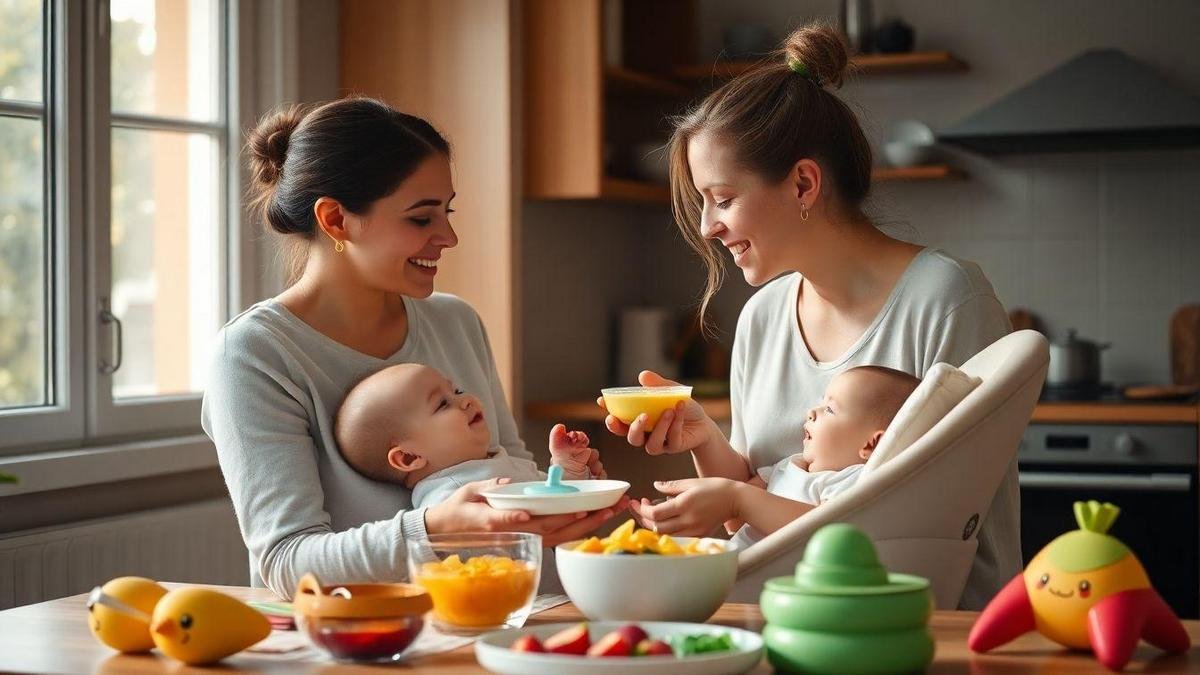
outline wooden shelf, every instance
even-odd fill
[[[956,168],[945,165],[927,165],[921,166],[899,168],[883,167],[872,169],[872,177],[874,181],[918,181],[941,180],[963,180],[966,176],[964,172]]]
[[[604,177],[601,184],[600,198],[618,201],[667,204],[670,202],[670,195],[669,188],[665,185],[621,178]]]
[[[851,63],[859,75],[876,75],[902,73],[942,72],[964,71],[968,69],[968,64],[946,51],[931,51],[899,54],[867,54],[851,57]],[[737,76],[755,66],[758,62],[718,62],[711,65],[701,65],[680,67],[675,70],[675,75],[684,80],[717,79],[726,79]]]
[[[608,92],[619,95],[638,96],[636,95],[674,98],[686,98],[693,93],[693,89],[676,81],[619,67],[607,66],[604,70],[604,81]]]
[[[584,421],[603,422],[607,414],[593,401],[535,401],[525,405],[525,414],[528,419],[547,421]],[[711,418],[719,420],[729,419],[731,415],[731,406],[728,398],[698,398],[697,400]]]

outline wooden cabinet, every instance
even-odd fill
[[[452,220],[461,241],[439,267],[436,289],[461,296],[475,308],[487,328],[500,375],[511,401],[521,401],[517,386],[519,331],[517,300],[519,247],[518,228],[520,199],[515,168],[518,164],[515,75],[520,56],[516,35],[517,13],[515,0],[342,0],[340,8],[340,76],[342,93],[378,97],[398,109],[427,118],[447,137],[452,147],[457,212]]]
[[[636,144],[666,140],[665,115],[678,110],[695,93],[691,87],[646,67],[656,63],[658,72],[669,72],[690,54],[689,40],[694,39],[693,2],[680,0],[622,3],[623,26],[649,26],[654,20],[651,13],[672,15],[653,39],[626,34],[623,66],[605,65],[603,0],[525,0],[522,17],[524,44],[524,194],[531,199],[598,199],[666,203],[668,196],[666,185],[635,177],[631,171],[616,169]]]
[[[669,131],[666,119],[703,94],[706,87],[743,72],[753,64],[738,63],[695,64],[696,12],[692,0],[626,0],[620,3],[621,66],[605,62],[606,37],[614,27],[605,25],[606,0],[526,0],[522,12],[524,55],[523,77],[524,193],[527,198],[562,200],[612,200],[667,204],[670,196],[665,181],[648,180],[643,165],[648,146],[664,143]],[[946,51],[888,55],[864,55],[853,58],[856,73],[861,76],[966,70],[967,64]],[[915,181],[961,179],[965,174],[948,166],[927,166],[902,169],[879,168],[873,176],[879,181]]]

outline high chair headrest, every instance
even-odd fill
[[[904,403],[887,429],[863,470],[864,475],[881,466],[909,447],[931,429],[982,382],[981,378],[969,375],[946,363],[938,362],[931,367],[922,381]]]

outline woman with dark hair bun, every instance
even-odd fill
[[[613,509],[587,514],[533,517],[524,512],[492,510],[479,495],[497,481],[469,482],[447,500],[426,509],[412,509],[410,492],[401,485],[373,481],[356,472],[339,453],[334,436],[334,414],[347,391],[363,378],[392,364],[415,362],[431,366],[480,400],[490,427],[490,448],[502,448],[514,457],[530,459],[506,403],[484,327],[474,309],[455,296],[433,292],[439,259],[459,241],[450,223],[453,195],[449,144],[428,122],[368,98],[349,98],[308,109],[292,108],[267,116],[249,136],[248,146],[254,179],[252,206],[273,231],[286,235],[290,246],[290,286],[277,297],[260,302],[233,319],[221,330],[202,412],[202,426],[214,442],[250,557],[252,583],[290,598],[301,575],[310,572],[329,581],[396,581],[406,576],[406,539],[432,534],[471,531],[527,531],[542,534],[547,546],[583,536],[613,515]]]
[[[727,83],[678,120],[670,144],[673,209],[681,234],[707,266],[707,284],[701,308],[702,316],[721,282],[727,255],[751,285],[761,287],[743,309],[737,325],[731,369],[732,432],[728,440],[695,402],[680,404],[647,434],[644,419],[627,426],[609,415],[607,428],[651,454],[691,451],[701,478],[659,484],[671,500],[632,505],[645,524],[668,534],[708,534],[726,520],[738,520],[739,499],[778,500],[773,507],[787,513],[788,500],[744,483],[802,448],[807,410],[817,405],[829,381],[840,372],[861,365],[883,366],[921,377],[938,361],[957,366],[1011,330],[1005,311],[979,266],[940,251],[887,237],[861,208],[871,185],[871,150],[853,111],[832,91],[841,85],[850,58],[838,31],[817,22],[794,30],[777,56]],[[978,553],[961,604],[978,610],[1022,568],[1019,539],[1019,493],[1014,459],[980,530]],[[657,373],[643,372],[643,385],[666,383]]]

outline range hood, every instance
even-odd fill
[[[937,133],[940,142],[984,153],[1027,153],[1178,148],[1200,145],[1200,99],[1174,85],[1154,69],[1115,49],[1099,49],[1084,53],[1032,81],[957,124]]]

